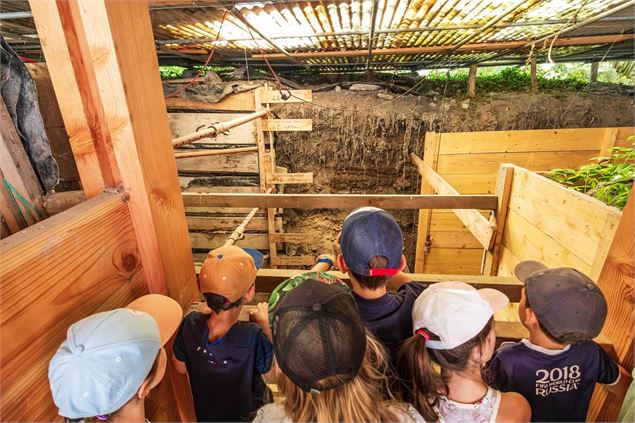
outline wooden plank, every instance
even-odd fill
[[[282,243],[307,244],[315,241],[315,237],[308,233],[269,233],[269,242]]]
[[[515,256],[510,250],[506,248],[503,243],[501,250],[501,256],[500,260],[497,274],[503,276],[509,275],[513,276],[514,272],[513,271],[516,265],[522,261]]]
[[[233,231],[243,220],[245,216],[187,216],[188,227],[190,231],[196,230],[207,231]],[[258,217],[254,216],[247,226],[247,230],[252,231],[267,231],[267,222],[265,217]]]
[[[0,97],[0,169],[3,175],[3,179],[0,183],[5,184],[5,178],[19,194],[36,207],[42,210],[42,189],[38,179],[27,154],[20,139],[3,100]],[[42,218],[34,211],[30,210],[19,202],[18,197],[16,200],[27,225],[35,223]],[[17,194],[8,193],[16,198]]]
[[[605,128],[577,128],[575,129],[552,129],[530,130],[498,131],[466,132],[451,132],[442,134],[439,154],[443,155],[450,154],[515,152],[542,152],[549,151],[553,152],[587,150],[599,151],[602,140],[605,132]]]
[[[487,288],[497,289],[504,293],[514,302],[519,301],[523,284],[514,277],[506,276],[487,276],[458,274],[428,274],[412,273],[408,275],[411,281],[433,284],[434,283],[450,281],[460,281],[469,283],[478,289]],[[258,292],[270,292],[278,285],[285,280],[305,272],[308,270],[280,269],[274,269],[260,268],[257,274],[256,284]],[[328,273],[349,284],[349,275],[338,271],[329,271]],[[389,283],[389,289],[396,289],[399,287]],[[308,265],[314,264],[315,258],[312,258],[313,262]]]
[[[166,110],[158,68],[158,64],[147,3],[140,1],[126,1],[58,2],[50,1],[32,1],[60,16],[60,21],[36,22],[38,29],[42,26],[61,24],[65,36],[50,41],[60,44],[69,51],[73,72],[56,56],[45,56],[52,74],[53,67],[59,67],[63,76],[68,79],[74,78],[78,86],[85,89],[83,80],[91,85],[90,95],[80,92],[85,114],[104,121],[88,123],[96,140],[94,128],[106,131],[102,136],[112,145],[115,163],[128,197],[128,202],[149,292],[166,293],[186,307],[198,296],[185,215],[179,187]],[[161,400],[172,413],[168,416],[161,416],[171,420],[195,418],[186,377],[170,377],[165,385],[173,388],[174,395],[163,395]],[[94,107],[97,112],[89,114],[86,110]],[[104,160],[99,161],[104,175]]]
[[[494,246],[491,252],[486,252],[486,265],[483,272],[493,276],[497,274],[502,245],[503,235],[506,228],[506,223],[514,171],[512,166],[502,165],[499,171],[496,194],[498,198],[498,208],[496,214],[496,221],[497,229]]]
[[[522,168],[514,167],[514,180],[509,208],[524,218],[533,226],[551,238],[557,240],[564,247],[576,255],[589,266],[593,263],[598,246],[598,242],[602,236],[607,215],[620,216],[619,210],[609,206],[585,194],[566,188],[554,181],[548,179]]]
[[[9,233],[1,238],[4,238],[10,234],[18,232],[26,226],[26,223],[21,215],[20,209],[15,204],[11,194],[5,184],[1,182],[0,187],[0,216],[4,226],[6,226],[5,230]],[[5,180],[2,171],[0,167],[0,180]]]
[[[445,180],[461,194],[495,194],[496,190],[496,185],[497,175],[494,173],[487,173],[483,174],[473,174],[461,175],[451,174],[453,175],[446,174],[442,175]]]
[[[457,216],[481,244],[484,248],[488,250],[492,248],[496,229],[476,210],[453,210]],[[454,195],[459,197],[459,193],[428,165],[412,153],[411,157],[418,168],[420,173],[431,186],[433,190],[441,195],[450,196]]]
[[[431,248],[452,248],[475,249],[482,250],[483,248],[476,238],[468,231],[437,231],[431,230],[429,233],[431,244]]]
[[[598,155],[599,150],[564,151],[560,151],[541,154],[534,152],[480,153],[440,155],[437,172],[443,176],[448,175],[497,174],[500,164],[509,163],[535,171],[545,171],[557,168],[577,168],[582,165],[587,164],[589,159]]]
[[[263,119],[263,131],[312,131],[312,119]]]
[[[174,156],[177,159],[183,158],[200,157],[207,157],[217,155],[222,155],[239,154],[251,152],[257,152],[257,147],[239,147],[237,148],[209,149],[180,149],[175,151]]]
[[[89,122],[85,112],[77,81],[75,77],[70,55],[59,14],[56,7],[50,7],[50,3],[46,1],[31,0],[29,3],[37,29],[38,35],[48,68],[71,147],[85,194],[88,199],[104,191],[105,184],[95,146],[92,140]]]
[[[106,193],[93,198],[75,207],[0,241],[0,277],[3,294],[0,298],[0,327],[3,334],[0,338],[2,377],[2,389],[0,393],[1,416],[3,421],[53,421],[59,419],[58,411],[52,401],[48,380],[48,366],[50,359],[66,336],[66,331],[70,324],[90,314],[123,306],[139,296],[148,293],[129,210],[123,195]],[[32,348],[38,354],[24,354]],[[34,310],[46,310],[46,313],[35,313]]]
[[[515,256],[521,260],[536,260],[541,262],[550,267],[572,267],[577,269],[586,274],[590,274],[590,265],[572,251],[563,246],[558,240],[549,236],[542,231],[513,210],[509,210],[507,217],[507,226],[503,238],[503,243]]]
[[[452,210],[433,210],[430,221],[430,230],[437,231],[442,231],[446,230],[451,231],[458,231],[470,233],[463,223],[456,217]],[[488,211],[481,211],[481,213],[487,220],[492,213]]]
[[[635,271],[633,259],[635,255],[635,195],[631,192],[605,262],[597,282],[606,297],[608,305],[608,315],[601,334],[607,338],[615,348],[616,358],[619,364],[626,368],[629,373],[633,370],[634,362],[633,340],[635,336],[635,314],[633,314],[633,292],[635,292]],[[601,392],[597,392],[587,417],[588,421],[615,421],[618,415],[622,399],[614,395],[608,395],[604,387]]]
[[[282,92],[278,90],[268,90],[263,92],[260,101],[262,103],[295,103],[308,102],[312,101],[312,90],[291,90]],[[283,93],[284,95],[287,98],[283,98]],[[289,97],[289,91],[291,95]]]
[[[239,193],[237,192],[255,193],[260,192],[258,186],[236,186],[230,185],[226,186],[208,185],[199,185],[202,184],[206,184],[210,178],[205,176],[180,176],[179,181],[182,192],[218,193],[231,192]],[[235,178],[237,183],[241,182],[239,175],[238,177],[230,177],[226,179],[233,183]]]
[[[618,133],[616,139],[615,146],[620,147],[632,147],[635,142],[635,127],[618,127]]]
[[[309,266],[315,263],[315,257],[311,256],[282,256],[278,255],[270,260],[272,266]]]
[[[181,158],[176,159],[176,163],[178,171],[184,173],[211,173],[234,174],[258,174],[258,157],[257,153],[242,153],[239,154]]]
[[[182,193],[186,207],[255,207],[320,209],[337,208],[343,209],[367,206],[373,206],[388,209],[414,209],[425,208],[454,209],[458,208],[465,209],[496,209],[496,197],[489,195],[471,195],[467,196],[453,195],[397,195],[335,194],[267,194],[229,193],[222,195],[206,193]],[[481,214],[477,213],[479,217],[484,219]]]
[[[605,135],[602,142],[599,154],[600,157],[604,157],[608,155],[610,149],[615,146],[618,134],[618,128],[605,128]]]
[[[415,265],[415,272],[423,272],[426,260],[426,256],[429,251],[430,245],[428,238],[430,228],[432,209],[421,209],[418,213]],[[440,134],[432,132],[426,132],[424,142],[424,152],[423,159],[431,168],[436,170],[437,163]],[[428,184],[423,176],[421,176],[421,182],[420,195],[433,194],[432,187]]]
[[[246,114],[230,113],[168,113],[168,115],[172,137],[176,138],[196,132],[203,129],[211,124],[218,122],[224,122],[244,116]],[[229,130],[229,134],[220,133],[214,138],[206,138],[195,142],[192,144],[228,144],[235,145],[237,144],[256,145],[256,121],[251,121]]]
[[[313,173],[266,173],[266,184],[309,184],[313,183]]]
[[[192,248],[210,250],[223,246],[230,233],[216,233],[190,232],[189,234]],[[236,245],[240,247],[251,248],[262,250],[266,250],[269,248],[268,241],[268,234],[264,233],[244,233],[244,239],[239,240]]]
[[[239,93],[232,94],[224,98],[220,101],[216,103],[212,103],[186,99],[179,97],[174,97],[166,98],[165,102],[168,110],[189,110],[212,111],[243,111],[247,112],[255,110],[254,105],[254,99],[252,91],[247,91]]]
[[[424,272],[429,273],[436,273],[441,274],[445,273],[469,275],[481,275],[481,265],[484,249],[478,249],[435,248],[430,250],[424,268]]]
[[[593,281],[597,281],[599,277],[609,252],[610,247],[622,216],[619,216],[615,214],[607,214],[603,229],[600,237],[597,242],[597,250],[593,261],[591,265],[591,269],[589,275]]]

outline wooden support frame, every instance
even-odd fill
[[[490,223],[484,216],[475,209],[480,209],[480,207],[466,207],[461,209],[455,208],[454,212],[461,221],[470,231],[486,250],[490,250],[493,246],[496,229],[495,224]],[[465,199],[467,196],[462,196],[437,173],[427,164],[414,154],[410,154],[414,164],[418,167],[419,172],[430,185],[434,191],[444,196],[454,196]],[[487,209],[496,211],[496,207]]]
[[[147,2],[138,0],[123,1],[97,0],[88,2],[43,0],[33,0],[31,7],[62,114],[71,142],[86,195],[90,197],[107,188],[121,187],[126,195],[145,279],[150,292],[170,295],[185,308],[198,297],[190,243],[174,157]],[[195,418],[186,378],[171,375],[170,379],[182,420],[191,421]],[[167,420],[175,419],[177,415],[169,415]]]
[[[484,265],[482,272],[484,274],[486,273],[492,276],[498,275],[498,267],[500,260],[502,245],[508,210],[514,173],[514,169],[513,165],[501,165],[498,175],[496,187],[496,193],[498,200],[498,207],[495,214],[497,231],[496,231],[494,245],[491,252],[486,250]]]
[[[475,97],[476,95],[476,86],[477,70],[478,66],[477,64],[473,64],[469,66],[468,83],[468,96],[471,97]]]
[[[219,194],[211,193],[186,193],[183,196],[186,207],[255,207],[317,209],[347,209],[366,206],[372,206],[387,209],[457,209],[468,210],[472,209],[495,210],[497,206],[497,197],[493,195],[390,195],[378,194],[374,195],[358,194],[272,194],[228,193]],[[489,227],[487,219],[483,218]]]
[[[428,238],[430,221],[432,209],[420,209],[418,213],[417,236],[415,263],[415,272],[422,273],[425,265],[426,256],[430,246]],[[427,132],[425,136],[424,145],[424,152],[423,159],[432,169],[436,169],[441,133]],[[422,195],[434,194],[432,188],[422,176],[421,181],[421,187],[420,191]]]

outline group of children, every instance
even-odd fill
[[[427,285],[410,281],[404,270],[403,236],[396,220],[385,210],[368,207],[355,210],[345,220],[338,238],[341,252],[337,257],[321,255],[311,271],[283,282],[271,295],[268,303],[261,303],[250,312],[249,322],[239,320],[242,306],[254,299],[256,274],[264,259],[257,251],[228,246],[211,251],[200,270],[199,283],[206,309],[182,316],[180,307],[171,299],[157,295],[144,296],[125,308],[86,317],[69,328],[68,337],[50,363],[49,376],[54,400],[61,416],[74,421],[95,417],[113,421],[143,421],[143,400],[165,373],[167,358],[162,345],[176,332],[171,360],[177,371],[188,374],[198,421],[315,422],[468,422],[585,421],[594,386],[600,382],[619,395],[623,394],[631,378],[593,339],[599,334],[607,314],[607,301],[595,282],[573,268],[550,269],[537,262],[521,262],[514,271],[524,285],[518,314],[530,338],[496,347],[494,313],[510,303],[505,294],[493,289],[477,289],[463,282],[442,282]],[[325,272],[335,266],[350,277],[350,286]],[[276,402],[265,381],[276,384],[284,399]],[[400,287],[395,292],[387,289],[388,281]]]

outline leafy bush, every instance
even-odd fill
[[[593,158],[594,163],[583,166],[578,169],[554,169],[547,174],[548,177],[574,190],[585,193],[622,210],[626,204],[632,188],[635,175],[635,149],[631,147],[615,147],[610,149],[609,156]],[[635,138],[630,137],[629,141]]]
[[[160,75],[162,80],[166,80],[175,79],[181,78],[181,77],[186,69],[185,67],[175,66],[159,66]]]

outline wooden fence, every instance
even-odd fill
[[[556,168],[575,168],[587,163],[589,159],[604,154],[613,146],[630,146],[633,142],[627,138],[635,133],[635,128],[596,128],[448,133],[426,133],[423,161],[440,175],[461,194],[483,194],[496,192],[497,173],[501,164],[510,163],[535,171],[546,171]],[[436,210],[420,210],[415,267],[416,273],[445,273],[482,274],[485,249],[455,215],[452,211]],[[422,182],[422,193],[432,193],[432,187]],[[489,217],[489,213],[484,212],[485,217]]]

